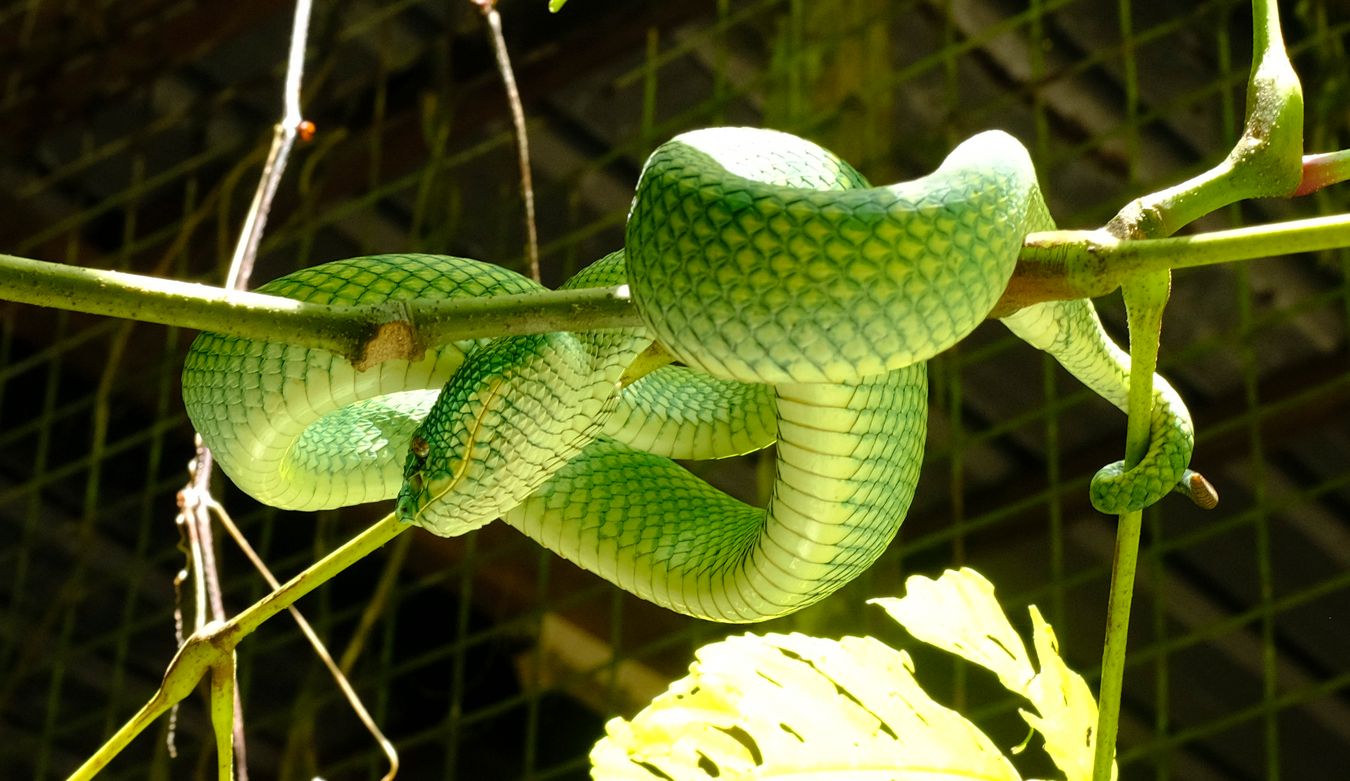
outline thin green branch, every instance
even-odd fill
[[[1199,218],[1244,199],[1290,196],[1297,192],[1303,179],[1302,161],[1303,139],[1303,103],[1301,85],[1284,48],[1276,4],[1268,0],[1252,0],[1254,55],[1248,82],[1246,112],[1242,134],[1227,157],[1216,166],[1184,182],[1141,197],[1127,205],[1105,226],[1114,236],[1131,239],[1169,236]]]
[[[1060,246],[1068,257],[1079,251],[1085,256],[1100,256],[1116,277],[1123,278],[1154,271],[1183,269],[1228,262],[1340,248],[1350,246],[1350,213],[1258,226],[1246,227],[1187,236],[1130,241],[1112,240],[1110,248],[1065,243]],[[1036,253],[1034,248],[1022,254],[1023,261]],[[1034,241],[1047,234],[1032,234],[1027,241]]]
[[[426,299],[357,306],[321,305],[250,292],[233,292],[205,285],[0,255],[0,298],[16,302],[260,339],[273,339],[283,333],[288,343],[335,352],[363,368],[387,359],[414,357],[426,348],[462,339],[641,325],[625,287],[565,290],[482,298]],[[1175,238],[1120,240],[1102,231],[1056,231],[1029,235],[1007,292],[991,316],[998,317],[1035,302],[1107,295],[1131,275],[1155,270],[1174,269],[1350,246],[1349,213]]]
[[[0,297],[11,301],[260,339],[274,339],[282,333],[288,343],[330,350],[365,368],[387,359],[415,357],[428,347],[469,338],[640,325],[640,321],[629,300],[626,288],[597,288],[482,298],[428,299],[356,306],[332,306],[120,272],[90,269],[0,254]]]
[[[380,781],[391,781],[396,777],[400,764],[396,750],[375,721],[345,674],[354,663],[355,654],[351,654],[351,662],[347,662],[347,653],[341,667],[334,661],[326,646],[312,626],[293,604],[287,609],[316,654],[327,670],[362,724],[379,746],[389,764],[389,770]],[[231,536],[249,561],[274,591],[283,588],[271,571],[232,519],[223,505],[207,494],[201,500]],[[393,574],[385,574],[373,599],[387,598],[387,590],[392,587]],[[391,561],[394,565],[401,561],[409,538],[403,537]],[[358,629],[358,636],[363,631],[369,631],[365,624],[368,613],[363,613],[362,624]],[[397,566],[388,569],[396,572]]]
[[[68,781],[89,781],[141,732],[178,702],[193,692],[204,676],[230,662],[237,645],[263,623],[351,565],[369,555],[411,527],[398,521],[392,513],[229,620],[211,622],[195,633],[180,648],[171,662],[160,686],[150,700],[69,777]]]
[[[1122,513],[1118,518],[1116,544],[1113,552],[1112,579],[1108,603],[1099,696],[1099,716],[1094,746],[1094,781],[1109,781],[1114,761],[1119,705],[1121,698],[1134,584],[1142,526],[1142,511]],[[1128,412],[1125,458],[1126,469],[1133,468],[1142,460],[1149,446],[1154,374],[1156,370],[1163,312],[1170,293],[1170,271],[1164,270],[1135,277],[1122,287],[1129,329],[1131,366],[1127,408]]]
[[[167,325],[229,333],[231,320],[237,324],[235,335],[257,335],[300,332],[308,344],[345,354],[352,341],[340,335],[352,315],[332,308],[265,295],[155,277],[32,260],[0,254],[0,295],[10,301]]]
[[[1324,188],[1350,179],[1350,148],[1333,152],[1304,156],[1302,168],[1302,180],[1293,195],[1304,196]]]
[[[1154,239],[1168,236],[1203,215],[1245,199],[1293,195],[1306,179],[1303,152],[1303,103],[1300,83],[1285,51],[1276,4],[1270,0],[1252,0],[1254,58],[1249,76],[1244,131],[1227,158],[1214,168],[1184,183],[1140,198],[1126,205],[1105,227],[1103,233],[1115,239]],[[1131,384],[1128,409],[1127,466],[1136,462],[1147,445],[1152,403],[1151,386],[1171,268],[1211,262],[1217,250],[1213,244],[1196,243],[1196,236],[1173,240],[1171,248],[1195,261],[1188,265],[1154,257],[1152,270],[1142,272],[1144,260],[1137,256],[1133,271],[1115,268],[1129,263],[1112,263],[1112,274],[1130,274],[1121,283],[1130,322]],[[1115,775],[1115,751],[1132,599],[1143,513],[1131,512],[1119,516],[1104,644],[1092,781],[1110,781]],[[1281,243],[1278,253],[1291,252],[1288,241]],[[1097,265],[1090,279],[1103,270]],[[1263,239],[1249,239],[1257,247]],[[1344,216],[1339,235],[1344,236]]]
[[[1043,295],[1061,295],[1065,298],[1097,297],[1111,293],[1129,278],[1146,273],[1341,248],[1350,246],[1350,213],[1177,237],[1124,240],[1104,230],[1084,231],[1065,230],[1034,233],[1027,236],[1007,299],[1023,305],[1036,302]],[[1028,286],[1026,300],[1012,297],[1017,284]]]
[[[220,781],[235,781],[235,754],[237,733],[240,726],[236,685],[236,662],[234,649],[230,649],[222,654],[219,661],[210,668],[210,716],[217,747],[217,776]]]

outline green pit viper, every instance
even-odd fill
[[[1025,234],[1054,227],[1022,144],[999,130],[978,134],[957,147],[932,175],[877,188],[841,159],[808,141],[769,129],[721,128],[687,132],[656,149],[643,169],[626,226],[625,247],[582,270],[565,287],[628,286],[646,327],[509,337],[447,344],[416,360],[392,360],[358,372],[341,356],[289,344],[202,333],[187,356],[182,385],[188,414],[223,469],[242,490],[276,507],[310,511],[397,497],[398,517],[440,535],[460,535],[500,517],[553,551],[646,599],[690,615],[726,622],[757,621],[789,613],[821,599],[873,564],[897,532],[914,494],[926,435],[926,360],[964,338],[989,314],[1010,279]],[[385,300],[529,293],[542,286],[510,270],[469,259],[428,255],[381,255],[333,262],[289,274],[259,291],[319,303],[358,304]],[[1089,300],[1036,304],[1002,320],[1018,336],[1050,354],[1090,388],[1123,409],[1128,389],[1128,357],[1107,338]],[[1188,412],[1171,386],[1155,375],[1150,448],[1137,467],[1107,466],[1092,480],[1092,502],[1105,513],[1142,508],[1188,482],[1193,436]],[[746,505],[699,480],[670,459],[716,459],[759,449],[777,443],[776,480],[766,509]],[[633,380],[653,340],[677,360]]]

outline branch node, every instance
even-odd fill
[[[1157,237],[1170,234],[1164,210],[1158,203],[1156,194],[1136,199],[1125,205],[1103,228],[1106,233],[1120,240],[1132,240]]]
[[[388,319],[373,326],[370,336],[358,345],[352,360],[353,367],[358,371],[364,371],[388,360],[420,360],[425,354],[426,346],[420,338],[417,327],[414,323],[411,310],[405,302],[396,300],[385,302],[391,315]]]

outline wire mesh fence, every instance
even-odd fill
[[[812,137],[880,183],[924,174],[962,137],[999,126],[1026,142],[1061,226],[1098,226],[1130,198],[1180,180],[1222,159],[1240,131],[1250,48],[1250,9],[1237,0],[1179,4],[1093,0],[892,2],[888,0],[651,2],[576,0],[550,17],[542,0],[501,3],[529,121],[546,280],[552,284],[622,243],[622,224],[645,154],[679,130],[719,124],[765,125]],[[1222,504],[1207,514],[1171,498],[1147,513],[1119,749],[1123,778],[1338,778],[1350,760],[1350,425],[1350,254],[1340,250],[1176,273],[1161,361],[1197,419],[1196,465],[1221,488]],[[64,777],[152,693],[174,648],[174,578],[185,561],[173,519],[192,444],[178,383],[189,332],[0,303],[0,777]],[[6,76],[0,95],[0,247],[17,256],[214,282],[221,278],[274,120],[288,18],[271,4],[139,1],[97,7],[19,1],[0,7]],[[460,539],[409,534],[300,604],[337,654],[352,646],[354,682],[404,758],[403,778],[572,778],[586,775],[586,754],[610,715],[630,714],[684,670],[696,647],[729,631],[638,602],[498,524]],[[293,161],[263,245],[258,280],[333,258],[407,250],[452,254],[522,266],[521,204],[509,118],[479,16],[469,3],[326,3],[316,10],[304,96],[320,134]],[[993,322],[931,364],[930,439],[918,496],[895,545],[866,576],[820,605],[767,626],[829,635],[870,633],[908,643],[865,598],[898,593],[904,576],[966,563],[986,573],[1009,605],[1039,604],[1058,631],[1067,661],[1091,677],[1099,662],[1114,527],[1087,505],[1087,479],[1122,452],[1124,417]],[[279,619],[245,642],[238,653],[251,767],[258,778],[379,778],[382,760],[293,626]],[[1287,6],[1284,32],[1305,88],[1309,152],[1347,146],[1347,12],[1331,0]],[[218,494],[278,574],[291,575],[388,510],[377,505],[298,515],[259,506],[218,478]],[[210,776],[214,750],[202,700],[188,700],[105,771],[106,778]],[[940,699],[969,708],[1004,747],[1020,742],[1024,728],[990,680],[914,650]],[[1343,187],[1303,199],[1247,203],[1203,220],[1201,230],[1346,210]],[[736,496],[762,497],[772,454],[688,467]],[[266,593],[241,556],[220,544],[225,602],[235,611]],[[1123,337],[1123,309],[1111,298],[1098,303],[1108,327]]]

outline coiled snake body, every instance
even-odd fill
[[[441,535],[462,534],[500,517],[549,548],[644,598],[691,615],[737,623],[782,615],[821,599],[868,567],[888,545],[906,514],[917,480],[926,431],[925,360],[965,337],[993,308],[1012,272],[1024,235],[1053,227],[1025,148],[1005,133],[988,131],[963,143],[929,177],[873,188],[846,163],[807,141],[774,131],[730,128],[688,132],[657,149],[645,167],[628,221],[624,249],[592,264],[567,283],[570,288],[627,283],[647,327],[504,338],[446,345],[415,361],[389,361],[358,373],[342,357],[285,343],[201,334],[183,370],[184,397],[192,421],[235,484],[263,502],[289,509],[321,509],[397,497],[399,517]],[[260,291],[317,302],[366,303],[391,298],[509,294],[542,289],[534,282],[499,267],[458,257],[402,255],[350,259],[302,270],[261,287]],[[1123,409],[1128,386],[1128,359],[1105,335],[1088,300],[1034,305],[1004,320],[1019,336],[1054,355],[1075,376]],[[1181,481],[1193,444],[1189,416],[1173,390],[1156,376],[1151,447],[1137,468],[1106,467],[1093,481],[1093,502],[1106,513],[1141,507],[1157,500]],[[764,447],[777,441],[776,478],[767,509],[753,508],[712,488],[670,460],[725,457]],[[661,367],[630,383],[626,371],[654,340],[685,365]]]

